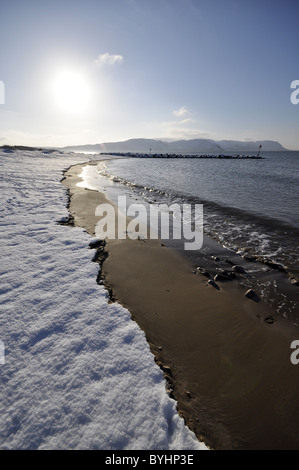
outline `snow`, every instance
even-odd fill
[[[91,158],[83,155],[35,152],[15,150],[15,152],[0,152],[1,182],[1,283],[0,340],[5,349],[5,360],[0,365],[1,400],[0,405],[0,449],[93,449],[116,450],[197,450],[206,448],[185,425],[177,413],[175,401],[167,395],[161,370],[155,363],[143,333],[131,319],[128,311],[118,304],[109,304],[106,290],[95,282],[99,266],[91,261],[94,253],[89,247],[90,237],[84,230],[55,223],[68,215],[66,207],[67,197],[66,191],[60,181],[63,169]]]

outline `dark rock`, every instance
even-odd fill
[[[235,273],[223,270],[222,271],[215,275],[214,280],[217,281],[222,282],[231,280],[236,278],[236,274]]]
[[[197,269],[197,273],[198,272],[205,276],[206,277],[210,278],[211,280],[212,276],[208,271],[203,268],[198,267]]]
[[[217,256],[211,256],[211,257],[214,261],[219,262],[220,260],[221,259]]]
[[[278,271],[286,272],[286,268],[282,265],[271,260],[266,259],[264,258],[260,258],[259,261],[260,261],[268,266],[273,269],[280,270]]]
[[[164,373],[171,377],[172,377],[172,372],[170,367],[168,366],[163,366],[162,369]]]
[[[101,265],[104,262],[108,255],[108,254],[107,250],[106,252],[103,246],[100,246],[96,251],[92,260],[93,262],[97,262]]]
[[[58,222],[57,220],[57,224],[62,225],[74,226],[74,217],[71,215],[70,215],[66,217],[62,217]]]
[[[228,277],[220,273],[216,274],[214,277],[214,281],[219,282],[223,282],[228,280]]]
[[[267,316],[269,317],[265,317],[264,321],[269,324],[273,324],[274,323],[274,319],[273,316]]]
[[[227,274],[226,274],[229,279],[236,279],[237,277],[235,272],[227,272]]]
[[[169,396],[174,399],[174,383],[173,381],[171,368],[168,366],[163,366],[163,364],[161,362],[157,361],[158,366],[159,365],[163,372],[164,377],[166,381],[166,391]]]
[[[241,266],[237,265],[234,265],[232,268],[233,271],[241,274],[246,274],[246,273],[245,269]]]
[[[110,286],[106,285],[106,289],[108,293],[109,302],[111,302],[112,303],[117,301],[117,299],[114,293],[113,292],[112,288]]]
[[[253,255],[250,255],[246,254],[242,256],[246,261],[253,262],[257,261],[257,257]]]
[[[225,262],[230,264],[233,265],[234,265],[234,262],[228,259],[226,259]]]
[[[98,285],[103,285],[105,284],[104,282],[104,278],[103,280],[102,275],[101,270],[100,270],[97,275],[96,281]]]
[[[216,288],[216,289],[220,290],[220,288],[217,283],[213,280],[209,280],[208,283],[209,284]]]
[[[95,249],[101,246],[105,246],[106,244],[105,240],[101,240],[96,238],[90,241],[89,246],[91,249]]]
[[[162,363],[159,361],[157,356],[154,356],[154,359],[157,365],[162,369],[163,367]]]
[[[174,390],[172,386],[168,383],[166,387],[166,392],[170,398],[175,399]]]
[[[258,301],[260,300],[257,294],[251,289],[250,289],[245,293],[245,297],[246,296],[250,299],[256,302],[260,302]]]

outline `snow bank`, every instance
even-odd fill
[[[130,318],[129,312],[118,304],[108,304],[105,288],[96,284],[98,265],[91,262],[94,251],[88,248],[90,237],[81,229],[56,224],[57,220],[67,216],[66,204],[67,195],[60,181],[63,169],[72,164],[86,160],[83,155],[62,155],[58,153],[24,152],[16,150],[12,153],[0,153],[1,181],[1,289],[0,338],[5,348],[5,364],[0,364],[1,399],[0,404],[0,449],[94,449],[117,450],[168,449],[193,450],[205,448],[184,425],[176,410],[175,403],[166,393],[162,373],[154,361],[143,333]]]

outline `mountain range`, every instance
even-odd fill
[[[258,141],[249,141],[223,140],[217,141],[209,139],[197,139],[187,140],[167,141],[155,139],[148,139],[139,138],[118,142],[110,142],[95,144],[90,144],[64,147],[61,149],[66,151],[87,152],[94,152],[98,153],[102,152],[111,153],[119,152],[146,153],[178,153],[182,154],[201,153],[217,153],[232,152],[237,153],[252,152],[257,153],[261,144],[263,151],[280,151],[287,150],[279,142],[270,140]]]

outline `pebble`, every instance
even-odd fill
[[[245,269],[241,266],[237,265],[234,265],[232,268],[232,270],[236,272],[241,274],[245,274],[246,273]]]
[[[236,278],[236,274],[233,272],[228,271],[224,270],[222,270],[222,271],[215,275],[214,280],[217,281],[228,281]]]
[[[274,322],[274,320],[272,316],[269,316],[265,318],[264,321],[269,324],[273,324]]]
[[[220,288],[217,283],[213,280],[209,280],[208,283],[209,284],[216,288],[216,289],[220,290]]]
[[[205,276],[209,278],[212,278],[211,274],[206,270],[203,268],[198,267],[197,269],[197,273],[198,272]]]
[[[97,239],[99,238],[95,238],[90,241],[89,246],[92,250],[93,249],[97,248],[101,246],[105,246],[106,242],[103,240]]]
[[[245,294],[248,298],[257,302],[259,302],[260,299],[259,298],[257,294],[251,289],[249,289]]]

